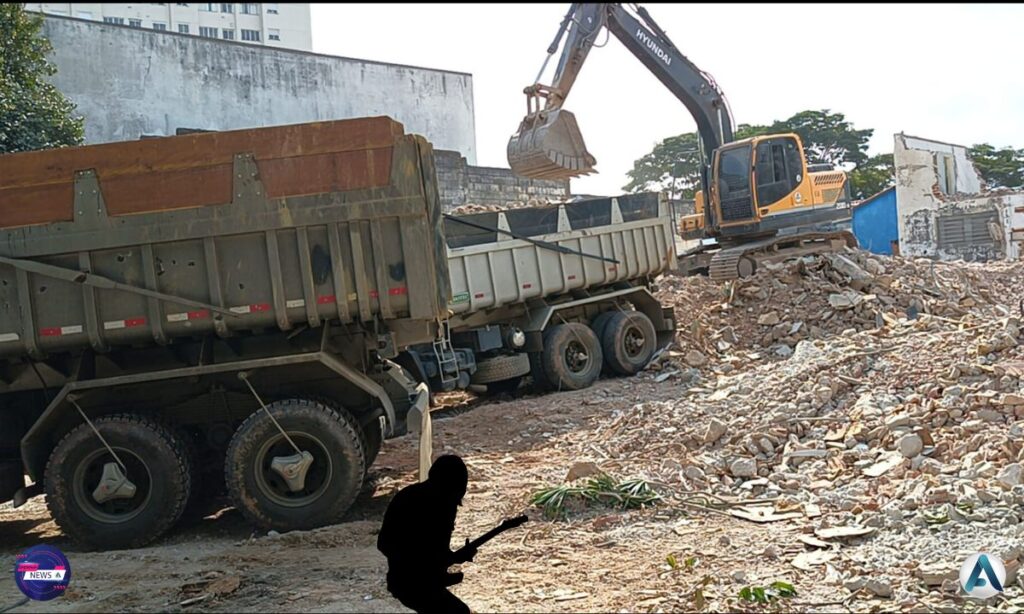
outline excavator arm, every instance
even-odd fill
[[[592,47],[605,28],[645,65],[688,109],[696,121],[704,153],[704,172],[702,178],[706,185],[708,160],[713,151],[733,140],[733,119],[724,95],[710,75],[701,70],[680,53],[665,33],[653,20],[644,8],[633,4],[634,16],[620,3],[576,3],[571,6],[549,50],[549,58],[557,51],[561,38],[565,35],[565,42],[551,85],[536,83],[524,90],[527,95],[527,114],[508,146],[508,160],[513,171],[522,176],[550,179],[565,179],[592,173],[597,160],[587,151],[573,115],[562,107]]]

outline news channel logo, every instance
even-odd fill
[[[959,580],[962,588],[969,597],[977,599],[987,599],[1001,593],[1006,579],[1006,571],[1003,563],[1000,558],[990,553],[981,552],[974,554],[967,558],[961,567],[959,575]]]
[[[67,557],[58,549],[52,546],[40,545],[31,548],[16,556],[14,569],[15,581],[18,587],[25,596],[33,600],[42,601],[51,600],[64,594],[71,580],[71,568]]]

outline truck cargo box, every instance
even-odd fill
[[[142,140],[0,156],[0,356],[40,356],[89,347],[99,351],[123,344],[165,344],[178,337],[319,326],[324,322],[430,322],[443,317],[449,297],[445,247],[431,146],[421,137],[404,134],[402,125],[384,116]],[[423,332],[418,342],[429,340],[428,326],[403,328]]]
[[[674,237],[671,214],[666,203],[655,192],[609,198],[600,198],[553,206],[525,208],[448,217],[445,222],[452,291],[451,312],[462,314],[545,298],[549,299],[576,290],[589,290],[618,283],[654,278],[675,265]]]

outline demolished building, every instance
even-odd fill
[[[896,178],[896,205],[898,220],[900,253],[912,257],[927,257],[945,260],[983,261],[1000,259],[1019,260],[1024,254],[1024,190],[989,189],[971,161],[966,147],[902,134],[894,137],[894,162]]]

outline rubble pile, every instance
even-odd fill
[[[645,402],[617,414],[606,425],[578,438],[579,457],[617,465],[677,493],[708,493],[729,502],[730,514],[759,522],[796,522],[809,534],[835,531],[836,540],[810,538],[808,553],[793,565],[802,569],[828,564],[850,591],[865,591],[877,598],[911,599],[913,591],[957,591],[953,568],[894,577],[878,586],[878,570],[953,561],[942,542],[978,549],[978,527],[1015,575],[1024,531],[1024,341],[1019,302],[1024,296],[1024,263],[955,264],[881,258],[854,251],[841,255],[817,256],[768,268],[749,279],[717,287],[705,278],[674,279],[662,285],[662,298],[674,301],[678,313],[697,314],[697,326],[679,331],[683,377],[663,379],[683,383],[677,399]],[[851,553],[841,559],[830,556],[842,544]],[[702,367],[694,352],[707,356],[708,368]],[[872,587],[857,580],[866,574],[874,578]]]
[[[676,307],[677,313],[688,314],[678,337],[677,361],[696,368],[712,363],[718,371],[726,373],[760,362],[788,358],[801,339],[823,339],[846,333],[883,329],[905,319],[913,320],[923,314],[946,318],[1005,316],[1023,309],[1011,302],[1020,299],[1024,285],[1024,263],[965,264],[883,257],[848,248],[844,253],[810,256],[784,263],[764,265],[754,276],[721,286],[702,276],[665,278],[660,282],[659,299]]]
[[[555,206],[561,204],[547,199],[532,198],[526,201],[509,201],[502,205],[494,204],[487,204],[469,203],[455,207],[447,212],[453,215],[464,215],[478,213],[504,211],[512,209]]]

